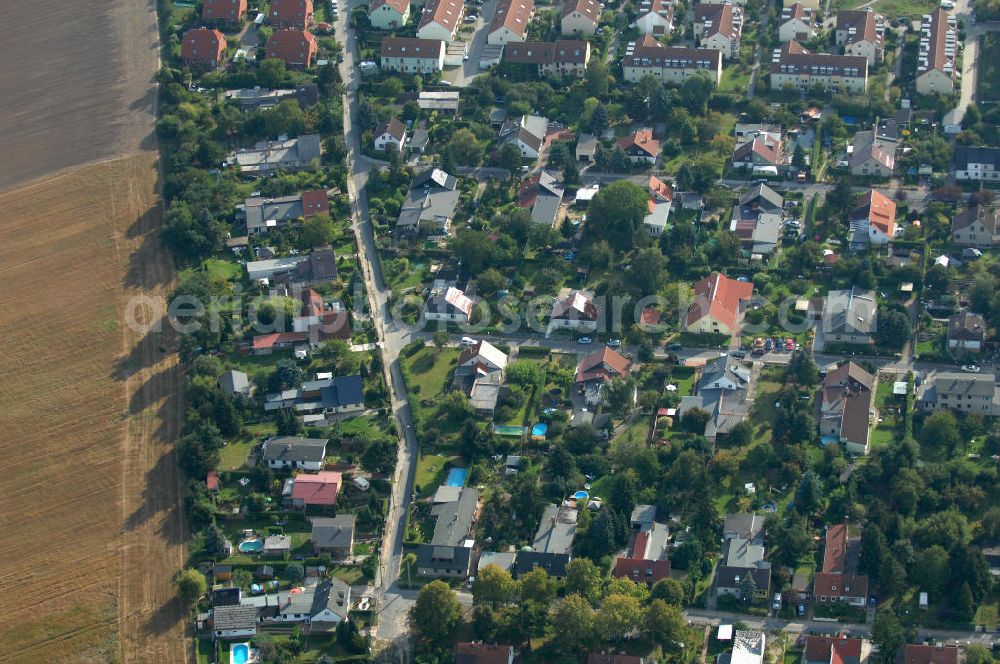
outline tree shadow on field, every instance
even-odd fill
[[[183,600],[176,594],[150,614],[143,625],[143,631],[148,634],[157,635],[161,635],[170,631],[176,626],[178,622],[184,619],[187,609]]]
[[[173,373],[178,369],[170,368],[153,375],[140,386],[135,391],[130,397],[128,411],[130,415],[138,414],[153,406],[162,400],[158,407],[158,415],[165,415],[169,413],[171,408],[176,407],[176,402],[171,402],[178,397],[174,392],[173,385],[176,379]],[[164,431],[159,428],[154,434],[159,440],[165,440],[168,433]],[[161,417],[161,422],[165,422],[165,418]]]
[[[127,354],[118,358],[115,362],[111,377],[117,381],[124,381],[134,376],[137,372],[154,365],[163,357],[173,349],[173,335],[166,316],[162,314],[154,325],[148,325],[145,320],[141,318],[144,314],[142,309],[136,309],[134,313],[136,318],[140,318],[139,323],[149,327],[149,331],[143,337]],[[130,404],[130,413],[136,412]],[[131,324],[126,320],[125,325]],[[136,402],[133,396],[132,403]]]
[[[139,505],[125,520],[122,525],[123,531],[130,532],[140,527],[154,518],[163,518],[157,532],[158,536],[169,545],[177,545],[186,541],[185,529],[180,527],[182,516],[180,506],[175,498],[177,488],[172,485],[171,479],[180,476],[175,452],[172,450],[160,457],[154,466],[146,473]]]
[[[129,256],[128,265],[123,284],[128,288],[147,290],[153,290],[163,286],[173,278],[174,272],[171,258],[166,248],[161,242],[159,236],[160,222],[162,215],[161,207],[157,205],[144,212],[128,230],[127,233],[130,239],[142,238],[140,246]]]

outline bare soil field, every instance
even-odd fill
[[[0,23],[0,151],[0,192],[86,163],[138,153],[140,148],[153,149],[151,130],[154,123],[155,89],[152,84],[157,68],[158,37],[153,0],[79,0],[71,2],[5,2]]]
[[[0,662],[183,662],[192,658],[184,629],[185,609],[175,603],[171,575],[184,564],[186,532],[180,502],[182,480],[172,453],[180,419],[180,378],[170,335],[136,332],[124,324],[128,301],[138,295],[164,295],[172,288],[173,264],[158,242],[160,206],[153,135],[158,39],[153,0],[83,0],[62,3],[8,2],[0,26],[0,220],[0,338],[4,339],[0,356],[0,453],[6,464],[0,476],[0,518],[4,565],[0,566],[0,584],[26,604],[0,616]]]
[[[31,603],[31,611],[5,612],[0,618],[0,662],[133,662],[152,657],[176,663],[187,659],[181,608],[172,602],[171,573],[183,564],[185,531],[179,501],[181,479],[169,445],[177,434],[179,380],[174,355],[160,351],[171,343],[161,335],[134,334],[123,322],[124,300],[137,292],[158,293],[169,287],[173,266],[157,246],[155,228],[159,218],[154,155],[148,154],[82,168],[0,197],[6,241],[0,244],[0,283],[5,283],[0,328],[6,351],[0,355],[0,411],[6,436],[0,437],[0,451],[6,463],[0,478],[0,514],[5,552],[0,584]]]

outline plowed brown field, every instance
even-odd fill
[[[0,585],[17,606],[0,614],[0,662],[183,662],[191,658],[184,632],[184,610],[173,601],[172,575],[184,562],[185,530],[180,506],[181,480],[172,451],[180,417],[180,382],[169,334],[138,334],[123,323],[127,301],[138,294],[164,294],[172,288],[173,265],[157,241],[160,212],[153,135],[157,35],[151,0],[81,0],[62,3],[8,3],[0,27],[0,227],[0,453],[4,465],[0,475]]]

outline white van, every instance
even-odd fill
[[[473,346],[477,344],[477,342],[475,339],[465,336],[467,337],[462,337],[461,342],[462,346]]]

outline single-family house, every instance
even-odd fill
[[[746,302],[751,299],[753,288],[752,282],[735,280],[720,273],[715,273],[701,280],[694,285],[694,298],[688,309],[685,326],[688,332],[697,333],[713,333],[731,335],[739,332]]]
[[[554,330],[563,329],[578,333],[590,333],[597,330],[600,311],[592,294],[572,289],[567,295],[557,298],[553,303],[547,332],[547,336]]]
[[[537,158],[541,150],[548,128],[548,120],[544,117],[533,115],[523,115],[504,122],[499,133],[499,144],[513,143],[518,148],[524,158],[533,160]],[[524,45],[516,43],[504,48],[506,49],[516,50]]]
[[[680,85],[693,76],[705,76],[717,86],[721,80],[722,72],[722,54],[719,50],[684,47],[667,47],[652,35],[646,34],[638,42],[628,42],[622,62],[623,72],[625,80],[630,83],[636,83],[646,76],[652,76],[664,84]]]
[[[310,507],[329,508],[335,506],[337,502],[337,497],[343,485],[343,481],[341,472],[322,471],[314,474],[304,473],[297,475],[293,478],[292,501],[293,506],[298,509],[306,509]]]
[[[972,205],[953,217],[952,224],[952,242],[959,246],[985,249],[1000,245],[1000,208],[983,205]]]
[[[581,133],[578,137],[575,152],[577,160],[582,162],[589,163],[593,161],[600,141],[598,137],[592,134],[586,133]]]
[[[479,493],[474,489],[465,486],[457,500],[433,506],[431,513],[436,519],[431,542],[418,544],[416,568],[417,575],[421,577],[435,577],[464,578],[469,575],[474,541],[469,537],[478,507]]]
[[[1000,388],[995,383],[995,375],[986,373],[931,372],[917,388],[917,405],[924,410],[946,409],[987,417],[1000,415]]]
[[[737,537],[723,541],[722,557],[716,569],[715,584],[716,595],[742,596],[746,589],[745,580],[747,576],[752,576],[754,583],[754,599],[769,598],[771,575],[771,564],[765,560],[765,546]]]
[[[698,45],[702,48],[715,49],[722,51],[724,59],[738,59],[739,55],[743,20],[743,13],[740,7],[728,3],[720,4],[698,3],[693,6],[694,20],[694,32]]]
[[[842,47],[845,55],[865,57],[871,66],[877,64],[883,60],[884,54],[884,41],[883,37],[886,25],[885,17],[875,12],[870,8],[862,10],[841,10],[837,12],[834,32],[836,45]]]
[[[668,35],[673,31],[674,5],[668,0],[641,0],[638,8],[636,20],[631,25],[645,35]]]
[[[557,221],[561,207],[564,189],[554,176],[542,170],[536,175],[529,177],[522,183],[518,198],[518,207],[531,210],[531,222],[553,227]]]
[[[670,577],[670,563],[667,555],[669,548],[669,532],[666,524],[653,522],[648,529],[643,529],[634,536],[629,556],[617,558],[612,571],[612,576],[616,578],[626,578],[650,588],[658,581]]]
[[[437,73],[443,70],[446,46],[444,41],[437,39],[427,39],[387,36],[382,39],[380,46],[380,60],[382,69],[386,71],[413,74]]]
[[[655,505],[645,504],[638,504],[632,510],[629,521],[629,527],[634,530],[645,531],[652,529],[656,523],[657,509]]]
[[[957,17],[941,8],[937,8],[922,17],[920,31],[921,39],[917,61],[917,71],[915,77],[916,90],[920,94],[951,94],[954,90],[954,83],[956,75],[956,59],[958,43],[958,34]]]
[[[738,424],[747,418],[749,411],[749,395],[751,391],[751,371],[735,358],[727,357],[706,364],[697,382],[694,394],[682,398],[677,412],[682,420],[687,413],[695,409],[707,412],[709,415],[704,434],[709,441],[714,443],[720,435],[726,435]]]
[[[948,348],[953,351],[964,352],[978,352],[982,349],[986,328],[985,318],[981,314],[965,311],[953,315],[949,318],[948,327]]]
[[[292,317],[293,332],[310,332],[309,342],[314,345],[328,338],[337,338],[346,339],[350,338],[349,316],[340,302],[327,303],[319,292],[310,287],[301,290],[300,297],[303,307],[299,315]]]
[[[850,454],[865,455],[868,451],[874,392],[875,377],[853,362],[849,362],[829,372],[824,378],[821,390],[819,425],[821,440],[830,439],[844,446],[845,451]]]
[[[292,99],[297,101],[301,107],[305,108],[315,103],[318,99],[318,87],[314,84],[304,84],[291,88],[274,89],[268,88],[247,88],[226,90],[224,95],[227,100],[232,101],[243,111],[250,111],[258,109],[269,109],[275,107],[286,99]]]
[[[315,37],[311,32],[304,30],[275,30],[268,39],[265,49],[267,58],[276,58],[284,61],[287,67],[293,69],[307,69],[313,65],[318,51],[318,43]]]
[[[874,343],[874,335],[876,327],[877,307],[874,291],[853,287],[851,289],[830,291],[825,298],[821,324],[825,344],[831,342],[860,345],[870,345]]]
[[[498,5],[487,31],[487,44],[492,45],[504,45],[514,42],[525,42],[527,31],[534,9],[534,0],[501,0]]]
[[[392,150],[397,152],[401,151],[406,140],[407,134],[406,125],[397,119],[393,118],[382,123],[376,128],[374,136],[374,146],[377,151],[385,151]]]
[[[439,40],[447,44],[452,42],[462,20],[464,5],[461,0],[429,0],[424,8],[418,23],[417,38],[425,40]]]
[[[649,165],[653,165],[659,157],[661,150],[660,142],[653,138],[652,129],[648,128],[642,128],[618,140],[618,144],[632,163],[643,163]]]
[[[195,28],[185,32],[181,41],[181,59],[185,66],[198,69],[216,69],[224,64],[227,41],[222,32],[217,29]]]
[[[258,609],[252,605],[230,605],[214,606],[212,612],[212,630],[214,638],[222,640],[247,639],[256,636],[258,623]]]
[[[230,369],[222,374],[218,380],[218,384],[221,390],[231,398],[242,397],[248,397],[252,394],[252,389],[249,377],[246,373],[241,371]]]
[[[357,415],[364,410],[364,400],[363,381],[360,375],[340,376],[328,376],[304,382],[298,387],[267,395],[265,399],[265,412],[289,408],[299,415],[318,414],[329,416]]]
[[[208,25],[237,27],[242,24],[248,8],[247,0],[204,0],[202,7],[202,22]]]
[[[895,236],[896,230],[895,220],[897,207],[896,203],[883,194],[875,190],[871,189],[857,200],[855,208],[848,214],[848,221],[850,225],[850,245],[852,249],[864,249],[869,245],[885,245]]]
[[[740,241],[744,254],[752,260],[762,260],[775,252],[780,238],[782,226],[782,218],[781,213],[761,212],[747,216],[743,216],[741,207],[734,206],[730,229]]]
[[[824,551],[821,571],[815,575],[813,586],[813,598],[821,603],[832,602],[846,602],[855,606],[866,606],[869,585],[867,576],[856,574],[857,567],[860,557],[860,538],[850,538],[847,522],[828,526],[824,541]]]
[[[454,664],[513,664],[514,654],[513,646],[502,644],[489,644],[482,642],[459,642],[456,646]]]
[[[508,359],[507,355],[485,340],[480,340],[475,344],[464,348],[459,358],[452,385],[468,394],[474,410],[480,415],[493,416],[503,384]]]
[[[429,321],[443,321],[459,323],[468,323],[471,319],[475,306],[475,301],[454,285],[449,285],[442,281],[439,285],[437,282],[431,290],[424,308],[424,318]]]
[[[514,576],[519,577],[530,572],[536,567],[542,568],[552,577],[559,579],[565,577],[565,569],[571,559],[573,541],[577,531],[578,509],[571,505],[560,505],[550,504],[545,507],[530,550],[518,552],[514,568]]]
[[[615,350],[606,346],[601,349],[588,354],[579,361],[575,376],[574,383],[578,392],[583,395],[587,404],[595,406],[603,401],[603,387],[613,379],[626,377],[630,371],[631,365],[629,361]]]
[[[560,22],[561,35],[566,36],[573,36],[578,37],[593,36],[596,32],[601,17],[602,5],[598,0],[566,0],[562,6]]]
[[[739,538],[749,541],[753,544],[763,545],[764,527],[767,519],[766,515],[751,513],[732,513],[725,516],[723,528],[723,539]]]
[[[781,214],[784,207],[784,200],[782,196],[766,184],[761,183],[754,186],[741,196],[739,203],[742,217],[747,218],[762,213]]]
[[[816,35],[813,10],[805,6],[799,1],[783,8],[779,23],[779,41],[783,43],[793,41],[807,41]]]
[[[352,555],[355,535],[356,521],[356,514],[339,514],[335,517],[315,517],[311,519],[311,530],[310,541],[314,555],[328,554],[335,558],[346,558]]]
[[[264,462],[273,470],[285,470],[298,469],[318,471],[322,469],[326,453],[327,439],[319,439],[290,436],[280,436],[271,438],[264,442],[261,455]]]
[[[265,617],[265,622],[290,624],[299,623],[308,624],[312,634],[327,632],[333,629],[341,622],[347,620],[351,604],[351,587],[336,577],[331,577],[317,583],[309,583],[301,587],[253,598],[260,607]]]
[[[405,25],[409,19],[411,6],[410,0],[370,0],[368,16],[371,26],[378,30],[394,30]]]
[[[956,145],[954,151],[954,170],[956,179],[961,180],[992,181],[1000,180],[1000,147],[989,147]]]
[[[805,93],[816,87],[832,92],[859,95],[866,93],[868,78],[868,59],[862,56],[849,56],[810,52],[796,41],[790,41],[775,49],[772,55],[770,67],[770,89],[775,90],[791,89]]]
[[[649,195],[648,206],[649,213],[643,218],[643,225],[649,234],[657,238],[665,229],[671,212],[673,208],[673,187],[654,176],[650,176],[647,186]]]
[[[271,0],[268,21],[272,26],[278,29],[291,29],[304,30],[308,28],[313,18],[314,13],[313,0]]]
[[[245,199],[243,212],[248,236],[272,231],[317,214],[330,214],[329,201],[325,189],[307,191],[297,194],[274,198],[266,198],[258,196]]]
[[[583,79],[591,53],[590,43],[583,40],[557,40],[553,42],[512,42],[506,45],[503,58],[504,62],[518,64],[537,66],[539,77],[556,76]]]
[[[888,178],[892,176],[895,166],[895,155],[893,151],[883,144],[873,142],[859,146],[855,145],[849,160],[849,168],[852,175],[883,178]]]
[[[845,634],[833,636],[811,634],[806,636],[801,664],[867,664],[871,653],[871,645],[866,639],[849,637]]]
[[[960,660],[960,649],[956,646],[921,644],[908,644],[903,645],[903,650],[900,660],[900,664],[958,664]]]
[[[419,231],[430,233],[449,233],[451,221],[457,207],[460,195],[457,186],[457,178],[438,168],[433,168],[425,171],[412,179],[407,195],[401,207],[396,227],[400,233],[415,233]]]
[[[277,171],[298,170],[310,167],[319,161],[322,151],[320,136],[316,134],[306,134],[296,138],[257,142],[252,149],[239,149],[229,155],[229,162],[237,165],[243,174],[258,175]]]
[[[771,133],[760,132],[735,148],[732,157],[732,167],[752,171],[756,169],[769,167],[774,168],[776,172],[787,168],[788,158],[785,153],[782,137],[774,137]]]

